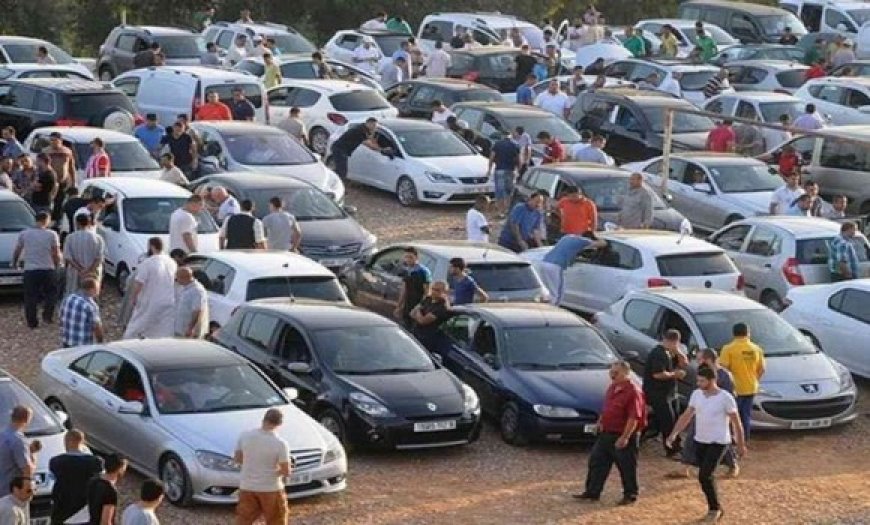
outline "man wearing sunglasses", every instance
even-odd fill
[[[4,525],[29,525],[29,509],[28,505],[34,494],[32,478],[19,476],[12,479],[9,486],[10,493],[0,499],[0,522]]]

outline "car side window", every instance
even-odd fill
[[[269,351],[271,342],[278,326],[279,320],[273,316],[261,313],[255,313],[248,324],[245,331],[241,334],[243,339],[260,349],[264,351]]]
[[[14,86],[9,93],[8,98],[10,102],[8,105],[18,108],[25,109],[29,109],[33,107],[33,104],[36,93],[35,89],[25,86]]]
[[[112,389],[113,393],[125,401],[134,401],[145,402],[145,395],[144,384],[141,376],[138,370],[129,362],[125,360],[121,364]]]
[[[482,358],[488,355],[497,356],[497,343],[495,330],[491,325],[482,321],[474,332],[471,348],[476,353]]]
[[[233,32],[229,30],[225,30],[220,33],[217,39],[216,43],[221,49],[229,50],[233,43],[234,37]]]
[[[824,16],[825,24],[829,27],[838,30],[841,23],[844,27],[844,30],[850,32],[857,32],[857,30],[849,20],[839,12],[834,9],[829,8],[825,10]]]
[[[726,230],[713,239],[712,242],[726,251],[739,251],[743,245],[746,238],[750,230],[750,226],[746,225],[737,225]]]
[[[358,45],[359,41],[359,36],[354,34],[343,34],[339,39],[337,43],[338,46],[344,49],[352,51],[355,50]]]
[[[735,116],[739,118],[752,119],[758,119],[758,114],[755,108],[752,104],[745,101],[740,101],[737,106]]]
[[[693,346],[694,338],[687,322],[680,314],[669,308],[662,308],[661,322],[657,331],[656,338],[661,337],[667,330],[674,329],[680,332],[681,336],[681,343],[690,348]]]
[[[122,362],[122,358],[114,354],[103,351],[97,351],[80,358],[73,363],[70,368],[87,379],[108,390],[112,388]]]
[[[635,68],[635,64],[632,62],[623,62],[617,61],[606,67],[606,76],[626,79],[631,80],[630,76]]]
[[[304,336],[298,329],[288,324],[283,324],[275,351],[276,356],[287,362],[296,362],[311,363],[311,352]]]
[[[684,175],[686,172],[687,162],[680,159],[671,159],[669,169],[669,179],[674,182],[681,183],[683,182]],[[661,166],[659,170],[661,172]]]
[[[114,84],[116,88],[123,92],[127,96],[132,99],[135,99],[138,93],[140,83],[140,79],[136,77],[132,77],[118,81]]]
[[[660,305],[641,299],[634,299],[629,301],[623,311],[623,319],[629,326],[650,337],[657,337],[656,332],[657,322],[660,317],[660,313],[663,309]]]
[[[559,178],[558,174],[548,171],[541,170],[537,172],[537,177],[534,179],[533,188],[547,191],[549,195],[555,195],[555,188]]]
[[[268,98],[270,106],[283,107],[289,107],[289,97],[290,89],[285,87],[280,87],[272,90],[268,92]]]
[[[611,240],[607,242],[606,247],[597,251],[589,262],[595,265],[627,270],[635,270],[641,268],[642,264],[642,258],[638,250],[625,244]]]
[[[471,340],[474,324],[474,318],[468,315],[456,315],[441,324],[441,331],[454,342],[466,349]]]
[[[230,289],[235,272],[230,266],[218,261],[212,260],[204,267],[204,273],[208,280],[208,286],[205,286],[207,290],[224,296]]]
[[[121,51],[132,52],[134,51],[134,47],[136,40],[136,36],[132,34],[127,33],[125,34],[121,34],[118,38],[115,47]]]
[[[48,113],[53,113],[55,109],[55,103],[54,94],[48,91],[42,90],[36,90],[33,105],[33,110],[37,112]]]
[[[504,132],[501,125],[495,117],[489,114],[484,116],[480,129],[481,134],[491,139],[497,139],[501,137]]]
[[[828,304],[831,309],[846,316],[851,317],[866,324],[870,324],[870,308],[867,307],[870,305],[870,292],[854,289],[844,289],[839,291],[830,298]]]
[[[701,165],[693,163],[687,163],[682,180],[685,185],[692,186],[696,184],[700,184],[709,182],[705,172]]]
[[[437,91],[434,87],[428,86],[419,86],[413,94],[410,100],[410,104],[417,106],[428,106],[435,99]]]
[[[317,92],[313,90],[303,89],[299,88],[292,102],[293,105],[301,108],[314,106],[319,100],[321,95]]]
[[[815,85],[810,90],[810,94],[818,99],[835,104],[842,105],[843,101],[844,91],[841,87],[832,85]]]
[[[618,108],[615,124],[623,128],[628,131],[634,132],[638,132],[642,131],[638,120],[635,114],[629,109],[620,105]]]
[[[820,158],[820,163],[822,167],[856,171],[867,171],[870,167],[870,149],[858,144],[834,140],[824,140],[821,151]]]
[[[392,274],[397,274],[401,266],[401,261],[403,253],[402,249],[393,249],[381,253],[375,258],[371,264],[372,271],[374,271]]]
[[[845,105],[851,108],[857,109],[863,106],[870,105],[870,98],[862,91],[855,89],[847,88],[845,90],[846,94],[845,101]]]
[[[781,237],[773,230],[763,227],[757,227],[753,233],[747,246],[746,253],[767,257],[780,253],[782,241]]]
[[[470,129],[481,129],[482,121],[484,114],[481,110],[472,108],[460,108],[457,113],[457,119],[464,120],[468,125]]]
[[[713,113],[722,114],[724,109],[723,99],[717,99],[710,102],[704,107],[705,111]]]
[[[649,174],[660,176],[663,165],[663,161],[657,160],[647,166],[643,171]],[[673,158],[670,162],[673,163]]]

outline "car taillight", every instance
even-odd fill
[[[480,77],[480,75],[479,71],[470,71],[461,76],[463,80],[476,82]]]
[[[789,258],[784,264],[782,268],[783,274],[789,284],[797,286],[805,285],[805,282],[799,268],[799,261],[795,258]]]
[[[744,289],[745,285],[745,279],[744,277],[741,273],[738,277],[737,281],[736,286],[737,291],[741,291]]]
[[[348,122],[347,118],[342,115],[338,113],[327,113],[327,117],[330,122],[339,126],[344,125]]]
[[[88,121],[83,119],[69,118],[63,118],[57,120],[55,126],[88,126]]]
[[[138,126],[145,123],[145,119],[142,115],[137,113],[134,117],[134,122],[135,126]]]
[[[656,287],[670,287],[673,285],[667,279],[661,278],[651,277],[653,278],[648,278],[647,283],[647,287],[651,288]]]

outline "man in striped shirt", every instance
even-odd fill
[[[100,315],[100,311],[95,299],[100,294],[100,284],[96,279],[88,278],[83,281],[80,290],[67,296],[61,304],[60,320],[61,340],[62,346],[66,348],[103,342],[104,334]]]
[[[706,99],[711,98],[723,92],[723,90],[727,89],[731,86],[728,81],[728,70],[722,67],[714,76],[712,76],[703,89],[703,93]]]

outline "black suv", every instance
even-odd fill
[[[691,102],[675,98],[667,93],[629,88],[605,88],[582,93],[577,97],[568,119],[578,130],[589,130],[607,137],[606,151],[619,163],[639,161],[662,155],[663,143],[667,109],[699,111]],[[677,111],[673,113],[672,149],[679,151],[704,149],[707,135],[715,124],[709,117]]]
[[[487,86],[463,80],[444,78],[442,79],[416,79],[395,84],[386,91],[386,97],[399,111],[400,117],[423,118],[430,119],[432,115],[432,102],[438,100],[448,107],[456,103],[469,101],[488,102],[502,101],[502,95],[497,91]]]
[[[190,30],[170,27],[121,25],[114,28],[100,47],[96,65],[96,70],[100,79],[104,81],[109,81],[119,74],[134,69],[134,58],[136,54],[147,49],[156,41],[159,45],[168,65],[199,65],[201,56],[205,51],[204,40],[201,35]]]
[[[0,82],[0,127],[11,126],[15,128],[19,137],[26,137],[35,128],[46,126],[85,126],[100,127],[122,132],[131,133],[140,119],[132,103],[121,91],[98,82],[83,80],[47,78],[10,80]]]

